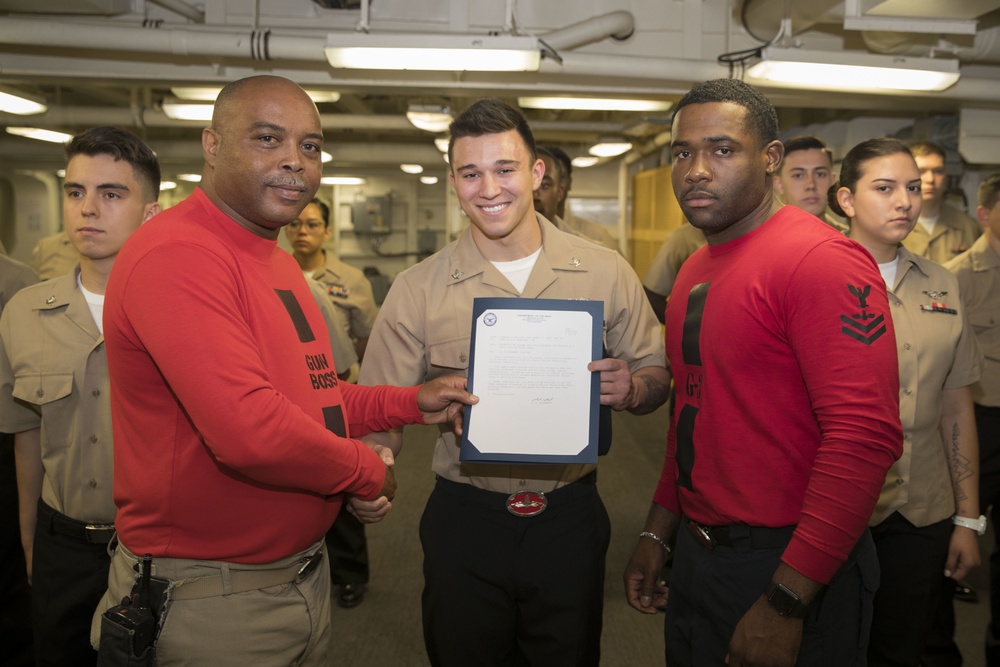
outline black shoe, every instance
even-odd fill
[[[978,595],[976,591],[969,586],[963,581],[955,582],[954,594],[953,592],[954,599],[966,602],[974,603],[978,603]]]
[[[337,602],[339,606],[346,609],[355,607],[363,601],[366,590],[366,586],[363,582],[356,584],[347,584],[340,586],[337,595]]]

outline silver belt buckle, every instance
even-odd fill
[[[688,525],[689,530],[698,542],[707,549],[712,550],[714,549],[715,543],[711,536],[706,528],[689,520]]]
[[[312,556],[303,559],[305,562],[298,571],[293,583],[300,583],[311,575],[322,561],[324,552],[321,550]]]
[[[543,492],[525,491],[521,491],[511,494],[506,501],[506,505],[509,512],[514,515],[520,517],[530,517],[538,515],[546,509],[548,501]]]

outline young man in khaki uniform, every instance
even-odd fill
[[[452,123],[449,157],[452,185],[471,224],[453,244],[396,277],[376,322],[361,373],[361,384],[392,382],[409,386],[432,378],[468,374],[474,297],[586,299],[603,303],[606,358],[589,363],[588,370],[601,373],[601,404],[643,415],[664,403],[670,379],[658,326],[633,270],[618,253],[559,230],[533,209],[532,193],[542,180],[544,165],[536,156],[533,136],[522,114],[496,98],[477,101]],[[432,467],[438,478],[421,520],[424,569],[423,617],[425,644],[433,666],[461,666],[486,664],[597,665],[599,660],[605,560],[610,530],[609,519],[595,487],[595,465],[497,465],[461,462],[454,435],[443,432],[436,445]],[[518,491],[543,492],[547,503],[545,510],[530,517],[514,515],[511,504]],[[403,443],[401,431],[372,434],[398,453]]]
[[[775,191],[785,203],[795,206],[812,214],[836,230],[846,234],[850,228],[830,212],[827,205],[827,192],[835,180],[832,164],[832,154],[823,141],[813,136],[801,136],[784,142],[785,154],[775,175],[773,186]]]
[[[979,222],[964,213],[944,203],[944,197],[947,191],[947,174],[945,166],[946,157],[942,148],[930,142],[919,142],[909,146],[921,173],[921,191],[923,202],[918,223],[903,242],[903,246],[916,255],[943,264],[969,249],[982,232]]]
[[[994,527],[1000,519],[1000,173],[988,177],[979,186],[977,216],[984,229],[982,236],[974,242],[969,250],[946,263],[944,267],[956,274],[969,322],[985,361],[980,380],[972,388],[976,426],[978,432],[980,469],[979,502],[980,510],[984,512],[989,508]],[[986,663],[988,667],[1000,667],[1000,550],[995,546],[990,559],[990,620],[986,641]],[[951,638],[954,627],[954,613],[951,601],[946,600],[944,629]],[[958,652],[952,641],[946,652],[953,656]]]
[[[160,172],[154,153],[132,132],[101,126],[78,135],[68,145],[63,209],[66,232],[78,254],[78,268],[60,277],[23,290],[10,301],[0,320],[0,430],[14,432],[22,540],[32,584],[34,634],[38,666],[96,665],[97,654],[89,643],[91,616],[106,587],[109,559],[106,548],[114,533],[115,507],[112,497],[112,435],[109,382],[103,338],[102,315],[106,283],[117,254],[130,234],[158,211]]]
[[[570,216],[565,219],[560,215],[559,210],[565,210],[565,202],[567,197],[569,180],[563,166],[556,153],[545,147],[538,147],[538,157],[545,164],[545,172],[541,182],[534,192],[534,205],[536,212],[540,213],[553,223],[559,230],[584,238],[609,249],[618,250],[617,241],[599,224],[585,218]]]

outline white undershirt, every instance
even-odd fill
[[[887,287],[891,292],[894,287],[899,261],[898,254],[893,260],[887,263],[879,263],[878,265],[880,272]]]
[[[928,217],[921,216],[918,218],[918,222],[928,235],[932,234],[940,216],[941,215],[937,215],[932,217],[928,216]]]
[[[519,293],[523,291],[535,263],[540,255],[541,247],[530,255],[520,259],[504,262],[492,261],[491,263],[503,274]]]
[[[77,279],[78,285],[85,299],[97,327],[99,331],[103,334],[103,311],[105,300],[105,295],[94,293],[88,290],[83,286],[81,277],[78,274]]]

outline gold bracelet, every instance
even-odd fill
[[[665,550],[668,555],[672,553],[672,550],[665,540],[659,536],[654,533],[648,531],[644,531],[639,533],[640,538],[646,537],[654,540]]]

